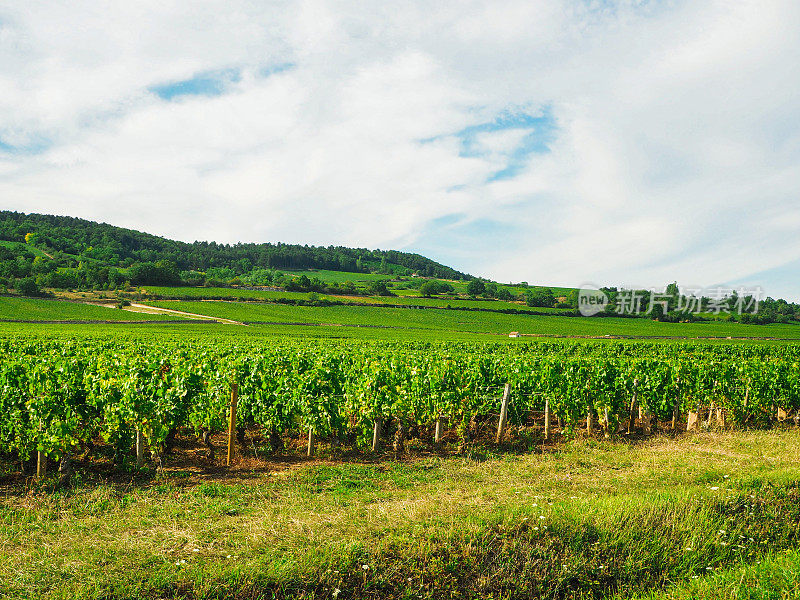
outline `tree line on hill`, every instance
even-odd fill
[[[428,297],[455,292],[453,286],[442,279],[467,281],[467,292],[470,297],[524,302],[531,307],[578,310],[578,290],[573,290],[558,298],[549,287],[528,287],[523,281],[520,295],[497,283],[473,277],[416,254],[392,251],[282,244],[218,244],[214,242],[179,242],[136,231],[70,217],[0,211],[0,290],[13,288],[25,296],[41,295],[41,288],[113,290],[140,285],[238,286],[271,287],[292,291],[343,294],[394,295],[391,289],[417,289],[420,295]],[[706,320],[703,314],[722,307],[727,319],[758,324],[800,321],[800,304],[767,297],[755,304],[752,297],[740,298],[734,293],[721,304],[709,298],[698,298],[695,311],[686,309],[691,299],[680,294],[675,282],[655,302],[654,291],[634,290],[642,306],[651,308],[634,315],[669,322]],[[282,270],[316,269],[385,275],[387,279],[372,281],[359,289],[353,281],[327,282],[315,276],[295,275]],[[617,299],[627,290],[607,287],[602,289],[610,300],[605,314],[610,317],[618,309]],[[742,312],[736,309],[742,305],[752,307]]]
[[[246,277],[252,280],[266,280],[271,284],[280,270],[320,269],[358,273],[381,273],[390,277],[413,274],[444,279],[469,280],[470,276],[417,254],[336,246],[325,247],[277,243],[219,244],[215,242],[197,241],[190,244],[105,224],[69,217],[0,211],[0,241],[9,242],[0,249],[0,285],[8,285],[12,280],[33,278],[40,287],[67,288],[87,287],[116,289],[126,282],[133,285],[200,285]]]

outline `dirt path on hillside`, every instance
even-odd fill
[[[136,303],[132,303],[128,306],[123,307],[123,310],[136,313],[159,314],[180,315],[192,319],[214,321],[225,324],[238,325],[245,325],[244,323],[234,320],[188,312],[151,306]],[[99,305],[115,309],[117,305],[109,304],[86,303],[97,306]]]

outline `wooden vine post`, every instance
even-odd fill
[[[627,433],[629,434],[633,433],[635,425],[636,415],[637,399],[637,395],[638,379],[634,379],[633,386],[633,393],[629,410],[629,416],[627,428]]]
[[[314,451],[315,435],[314,437],[313,427],[309,427],[307,443],[307,456],[310,457],[313,455]]]
[[[749,418],[748,410],[749,398],[750,391],[751,379],[748,378],[743,406],[744,412],[744,418],[743,423],[746,423]],[[716,386],[716,381],[715,384]]]
[[[380,416],[376,416],[374,420],[373,440],[372,445],[372,452],[375,453],[379,452],[381,447],[382,423],[382,419]]]
[[[501,408],[496,439],[496,443],[500,443],[503,437],[507,421],[507,415],[510,392],[510,384],[506,382],[501,403]]]
[[[231,398],[229,419],[227,459],[226,465],[230,466],[234,457],[234,443],[236,432],[236,413],[238,397],[238,383],[232,383],[231,390]]]
[[[136,464],[137,468],[141,468],[144,463],[144,443],[145,445],[144,437],[141,431],[137,427],[136,432],[135,440],[136,460]]]
[[[441,443],[443,435],[443,423],[444,419],[441,415],[437,416],[435,427],[434,442],[437,445]]]
[[[42,479],[46,475],[47,467],[47,457],[46,453],[40,450],[37,450],[37,468],[36,475],[37,479]],[[43,425],[40,420],[39,427],[39,431],[43,430]]]
[[[587,415],[587,420],[586,429],[587,435],[591,435],[594,428],[594,414],[592,408],[589,408]]]
[[[675,405],[673,411],[672,419],[671,423],[671,427],[673,431],[677,431],[678,427],[678,423],[680,418],[680,393],[675,400]],[[676,378],[676,384],[680,385],[680,378]]]
[[[47,456],[45,452],[41,451],[37,451],[37,471],[36,473],[37,479],[41,479],[46,476],[47,468]]]
[[[698,417],[698,413],[690,411],[687,417],[687,425],[686,432],[694,431],[698,429],[698,423],[699,419]]]
[[[549,402],[549,398],[545,398],[545,407],[544,438],[546,442],[550,439],[551,425],[551,418]]]
[[[718,427],[725,428],[726,424],[725,411],[724,407],[718,406],[716,410],[716,423]]]

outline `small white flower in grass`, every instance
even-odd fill
[[[363,564],[365,565],[362,565],[362,569],[365,571],[368,571],[370,567],[366,564]]]
[[[717,486],[713,486],[709,488],[713,491],[719,490],[719,487]]]
[[[691,578],[696,579],[700,578],[699,577],[699,575],[695,575]]]
[[[726,532],[726,531],[721,529],[720,531],[719,529],[719,533],[721,534],[725,534]]]
[[[198,549],[193,549],[192,551],[196,553],[201,551]]]
[[[540,515],[539,518],[540,520],[544,520],[546,517],[544,515]]]
[[[232,554],[231,556],[230,554],[225,557],[229,559],[232,558]]]
[[[724,475],[723,478],[725,479],[729,479],[729,475]]]
[[[533,503],[532,506],[533,507],[538,507],[538,504],[537,503]]]
[[[534,531],[538,531],[539,529],[538,525],[537,527],[534,527],[533,529]]]
[[[692,551],[695,550],[691,547],[686,547],[686,551]]]
[[[705,568],[707,569],[705,570],[713,570],[713,567],[709,566]]]
[[[337,588],[333,590],[332,596],[336,599],[341,592],[341,591],[339,588]]]

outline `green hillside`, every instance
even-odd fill
[[[77,282],[117,284],[120,276],[134,283],[176,283],[198,278],[207,273],[212,278],[259,275],[258,271],[279,270],[323,269],[331,271],[367,274],[378,272],[386,276],[418,274],[422,276],[456,280],[469,279],[468,275],[417,254],[403,252],[329,246],[325,247],[278,243],[219,244],[215,242],[197,241],[190,244],[106,224],[71,217],[0,211],[0,240],[13,243],[5,245],[4,260],[12,253],[15,263],[0,271],[1,278],[46,274],[75,267],[82,271],[77,278]],[[55,264],[25,269],[21,259],[42,257],[43,252],[51,256]],[[62,274],[60,279],[69,279],[68,275]],[[60,277],[50,277],[57,283]],[[26,252],[25,243],[32,249]]]

